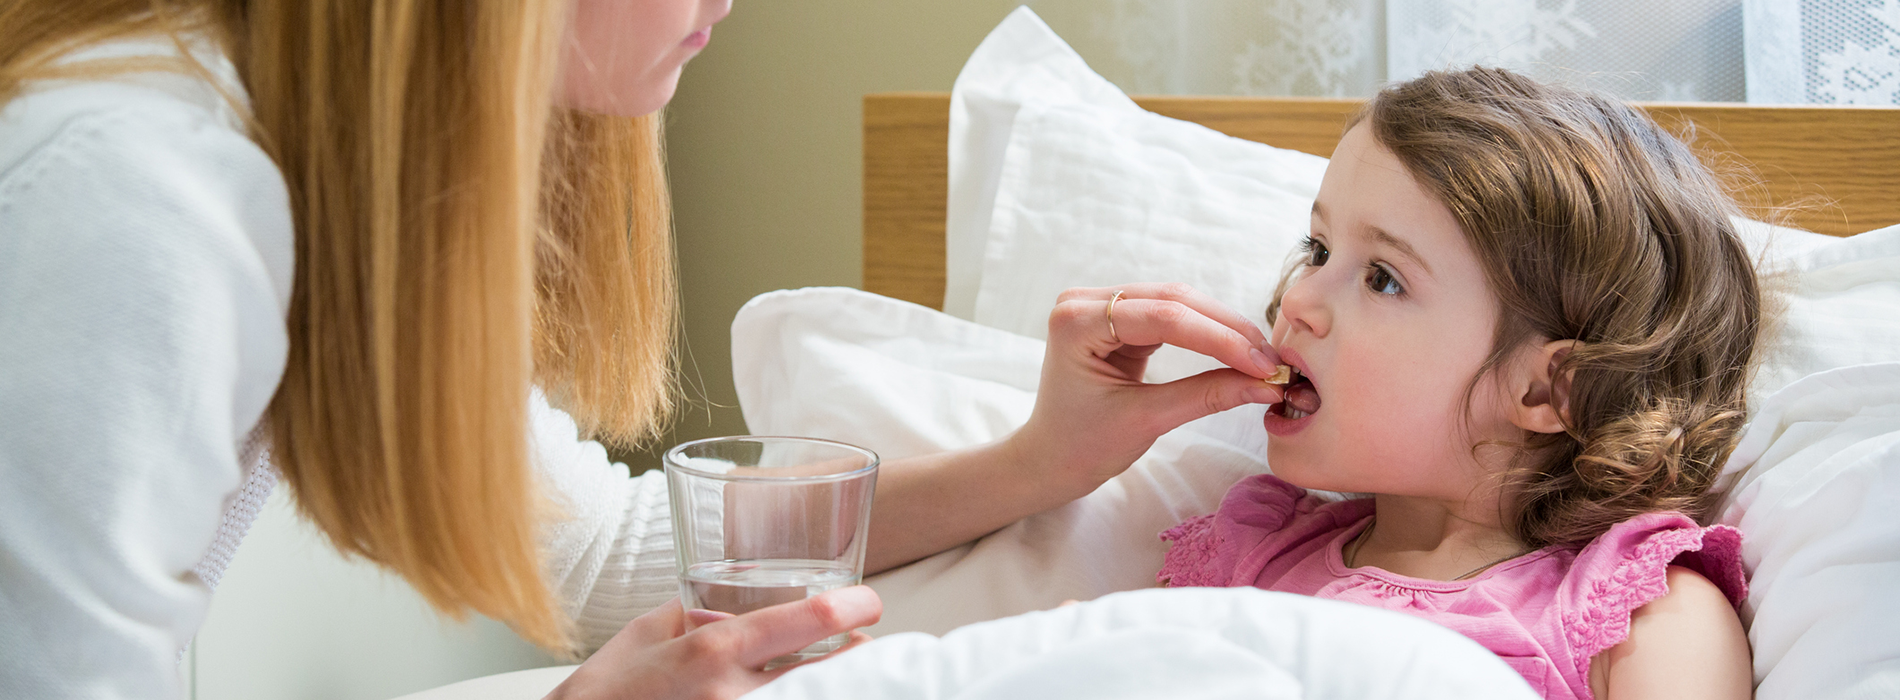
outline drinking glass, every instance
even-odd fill
[[[681,444],[664,453],[663,462],[669,488],[683,607],[739,614],[860,583],[862,577],[865,546],[879,457],[870,450],[838,442],[813,438],[742,436],[705,439]],[[835,651],[848,641],[849,635],[840,633],[773,662],[776,666]]]

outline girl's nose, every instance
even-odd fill
[[[1330,331],[1332,312],[1327,302],[1327,288],[1331,281],[1327,274],[1329,267],[1308,270],[1295,279],[1283,295],[1279,312],[1289,325],[1289,334],[1295,332],[1307,333],[1317,338],[1324,338]]]

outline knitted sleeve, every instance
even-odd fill
[[[0,141],[18,160],[0,160],[0,698],[173,698],[182,695],[179,653],[204,620],[211,591],[193,570],[204,558],[220,525],[225,499],[240,487],[239,446],[262,415],[283,371],[288,344],[284,320],[293,251],[287,194],[275,165],[257,146],[207,110],[125,86],[104,85],[38,93],[11,104],[0,126]],[[99,104],[68,110],[49,101],[84,101],[91,94]]]
[[[542,530],[545,571],[567,614],[576,621],[577,640],[585,651],[597,650],[630,620],[679,595],[667,490],[663,474],[657,470],[629,479],[626,467],[611,462],[604,448],[596,442],[579,440],[576,425],[568,415],[550,406],[542,392],[535,390],[530,411],[537,468],[563,513]]]

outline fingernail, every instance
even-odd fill
[[[881,600],[874,590],[867,586],[858,585],[826,592],[822,595],[832,599],[833,604],[852,609],[871,611],[881,611],[882,605]]]
[[[1269,375],[1275,372],[1278,363],[1271,359],[1258,348],[1250,350],[1250,357],[1259,369],[1263,372]]]

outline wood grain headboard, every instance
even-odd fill
[[[1900,108],[1850,107],[1792,107],[1715,104],[1641,104],[1657,121],[1681,134],[1683,120],[1694,121],[1697,149],[1745,164],[1764,185],[1741,191],[1746,204],[1753,206],[1792,206],[1787,223],[1838,237],[1900,223]],[[947,183],[948,93],[891,93],[866,95],[863,106],[864,289],[939,309],[944,295],[944,241]],[[1360,106],[1360,100],[1296,98],[1152,97],[1135,100],[1150,111],[1208,126],[1233,136],[1330,157],[1347,118]]]

